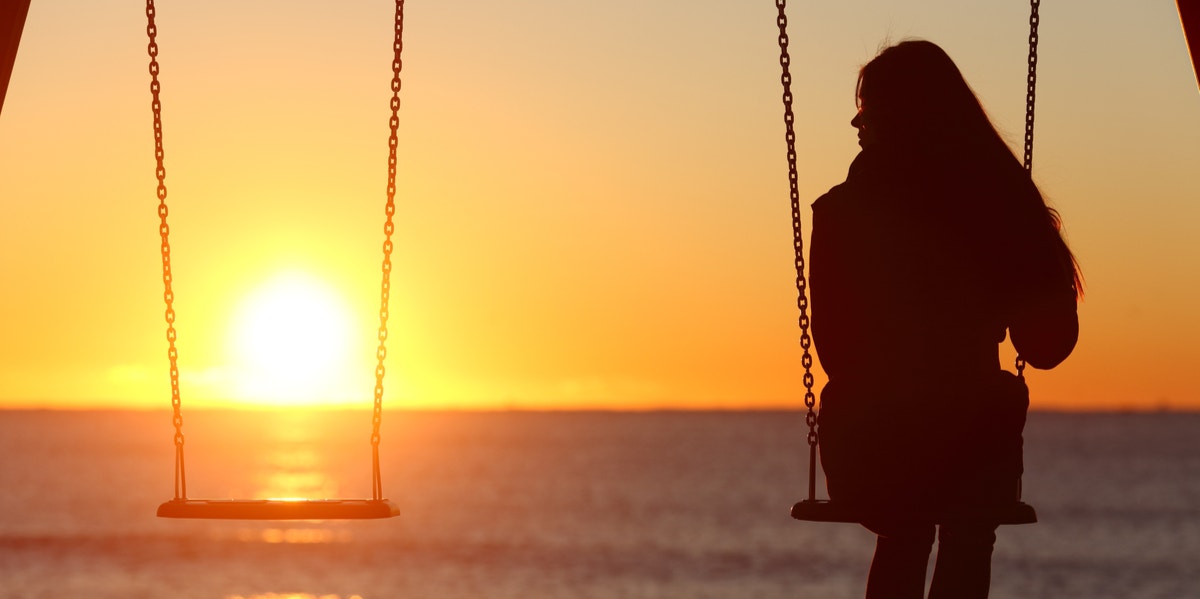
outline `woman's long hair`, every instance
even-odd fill
[[[950,57],[936,44],[923,40],[908,40],[886,48],[860,70],[856,92],[860,109],[870,113],[870,124],[879,143],[897,148],[906,153],[924,154],[966,165],[976,173],[988,173],[987,179],[1007,181],[1006,188],[1024,190],[1019,193],[1006,194],[1010,200],[1022,204],[1014,207],[1018,212],[1032,215],[1053,231],[1059,257],[1070,271],[1077,293],[1082,294],[1082,277],[1078,264],[1062,236],[1060,214],[1046,204],[1040,192],[991,121],[977,98]]]

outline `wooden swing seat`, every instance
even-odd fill
[[[842,523],[862,523],[864,519],[869,519],[870,514],[862,510],[826,500],[802,500],[791,507],[791,516],[795,519],[804,521]],[[1016,500],[1013,503],[990,508],[985,511],[979,511],[953,518],[943,517],[933,517],[928,519],[940,524],[948,520],[969,520],[992,521],[1002,525],[1014,525],[1037,523],[1037,514],[1031,505]]]
[[[399,507],[388,499],[306,499],[294,500],[272,499],[253,500],[241,499],[173,499],[163,503],[158,507],[157,516],[167,518],[261,520],[320,520],[343,519],[379,519],[399,516]]]

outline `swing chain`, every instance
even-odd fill
[[[179,379],[178,356],[176,345],[177,333],[174,325],[176,314],[173,305],[174,296],[173,292],[168,218],[167,191],[165,184],[165,171],[160,95],[161,87],[158,76],[160,70],[157,58],[159,50],[156,40],[157,30],[155,20],[156,10],[153,0],[147,0],[146,6],[149,64],[151,79],[153,126],[155,148],[159,227],[161,246],[162,275],[164,291],[166,330],[173,415],[173,424],[175,429],[174,442],[176,449],[175,499],[186,499],[186,483],[184,473],[183,450],[184,440]]]
[[[1036,85],[1036,70],[1038,59],[1038,28],[1040,21],[1039,10],[1040,0],[1031,0],[1031,11],[1029,21],[1030,26],[1028,64],[1025,129],[1023,166],[1027,173],[1031,174],[1033,157],[1035,95]],[[1015,361],[1015,366],[1018,376],[1022,378],[1026,364],[1025,360],[1019,354]]]
[[[392,97],[390,102],[388,174],[384,232],[381,293],[379,319],[376,375],[371,439],[373,462],[373,499],[382,499],[381,479],[379,463],[379,446],[381,439],[382,404],[384,392],[385,361],[387,354],[388,321],[390,296],[390,276],[392,269],[391,255],[393,248],[392,236],[395,230],[394,226],[398,137],[402,60],[403,0],[396,0],[392,69],[393,77],[391,83]]]
[[[1031,12],[1029,20],[1030,31],[1029,36],[1029,44],[1025,127],[1024,150],[1024,168],[1028,171],[1032,170],[1034,126],[1034,116],[1036,81],[1036,70],[1038,58],[1038,28],[1040,21],[1039,12],[1040,0],[1031,0]]]
[[[790,56],[788,50],[789,37],[787,31],[786,0],[775,0],[778,11],[777,23],[779,30],[780,64],[782,68],[781,81],[783,88],[784,117],[786,128],[787,155],[795,257],[798,321],[801,332],[800,345],[803,351],[802,364],[804,368],[803,383],[805,388],[804,403],[807,409],[806,422],[809,430],[807,440],[811,449],[817,446],[817,417],[814,410],[816,403],[812,370],[811,337],[809,331],[807,288],[801,222],[801,211],[798,186],[797,153],[795,147],[796,137],[794,129],[793,96],[791,91]]]

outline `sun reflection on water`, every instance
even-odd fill
[[[271,436],[277,445],[283,445],[270,453],[265,460],[266,470],[259,475],[259,487],[255,494],[257,498],[332,498],[338,496],[339,486],[329,471],[326,457],[317,450],[320,443],[320,421],[311,414],[294,412],[285,414],[278,426],[272,430]]]
[[[262,500],[280,499],[313,500],[360,498],[371,494],[370,412],[263,411],[259,412],[214,412],[206,424],[208,429],[189,436],[196,459],[189,460],[188,487],[200,489],[196,497],[231,498]]]
[[[323,528],[274,528],[253,529],[249,528],[242,529],[237,532],[237,539],[242,542],[251,543],[261,542],[271,544],[311,544],[346,543],[352,541],[352,533],[347,530],[335,530]]]
[[[317,471],[293,471],[286,470],[267,473],[261,487],[256,493],[256,499],[272,499],[333,498],[338,496],[338,483],[325,472]]]
[[[245,596],[241,595],[229,595],[224,599],[342,599],[342,597],[334,594],[316,595],[305,593],[265,593]],[[364,599],[359,595],[349,595],[344,599]]]

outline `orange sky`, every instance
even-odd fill
[[[801,388],[773,3],[695,1],[408,3],[387,405],[423,407],[798,407]],[[372,392],[390,77],[391,4],[220,0],[159,5],[165,134],[185,405],[246,402],[272,393],[238,378],[246,367],[239,317],[282,276],[307,281],[341,311],[349,350],[304,365],[329,375],[307,388],[327,399],[368,407]],[[160,278],[144,15],[139,4],[33,0],[0,126],[0,406],[158,406],[169,403]],[[1031,374],[1035,408],[1200,408],[1200,316],[1200,255],[1192,230],[1200,220],[1200,98],[1172,2],[1139,6],[1110,2],[1042,5],[1035,178],[1064,217],[1088,284],[1077,353],[1056,371]],[[851,127],[855,71],[887,38],[923,37],[938,42],[955,58],[1001,128],[1018,142],[1022,133],[1028,7],[1017,2],[981,9],[967,2],[799,2],[790,10],[802,191],[806,203],[841,180],[857,148]]]

